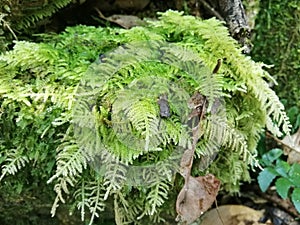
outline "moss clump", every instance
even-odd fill
[[[41,43],[17,42],[13,50],[0,56],[0,143],[2,171],[0,179],[11,190],[16,186],[20,187],[19,193],[32,187],[28,180],[28,172],[36,180],[40,178],[53,187],[56,194],[51,212],[54,216],[59,203],[67,203],[80,209],[83,221],[89,211],[90,224],[105,211],[114,211],[116,224],[158,224],[175,217],[174,207],[176,196],[182,187],[182,180],[172,172],[177,171],[178,149],[183,151],[191,146],[191,132],[186,124],[189,113],[190,97],[197,91],[206,97],[209,103],[201,124],[201,135],[197,144],[193,175],[213,173],[222,181],[222,189],[231,192],[238,192],[240,182],[250,181],[249,170],[256,164],[256,145],[262,130],[265,126],[276,136],[289,131],[289,122],[277,95],[269,87],[267,81],[273,78],[260,65],[243,54],[236,41],[230,37],[228,31],[221,22],[214,19],[202,20],[173,11],[169,11],[160,15],[160,21],[151,22],[145,27],[137,27],[129,30],[80,26],[67,28],[62,34],[42,37]],[[157,99],[167,93],[171,115],[162,119]],[[18,173],[25,173],[16,182],[10,177]],[[218,61],[223,61],[218,71],[213,72]],[[152,170],[148,170],[149,163],[157,166]],[[135,185],[141,179],[145,185]],[[44,183],[40,188],[50,188]]]

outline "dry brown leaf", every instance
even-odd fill
[[[195,177],[190,176],[187,182],[179,193],[176,204],[176,210],[178,214],[177,220],[185,224],[190,224],[202,215],[206,211],[209,209],[215,200],[220,186],[220,182],[213,174],[209,174],[205,176]]]
[[[192,139],[193,141],[191,149],[186,149],[183,154],[181,159],[180,166],[180,174],[184,177],[185,183],[183,187],[178,195],[176,203],[176,210],[178,215],[176,220],[181,222],[183,224],[190,224],[202,215],[206,211],[209,209],[215,200],[220,186],[220,182],[214,175],[210,174],[205,176],[195,177],[191,176],[191,172],[196,145],[201,135],[200,130],[201,129],[200,122],[205,116],[207,105],[207,101],[206,97],[202,95],[197,91],[191,98],[188,102],[188,106],[192,110],[189,116],[188,124],[192,130]]]
[[[106,21],[107,20],[110,22],[117,24],[122,27],[126,29],[128,29],[137,26],[141,26],[145,24],[145,22],[138,17],[137,16],[127,15],[111,15],[113,16],[106,17]]]
[[[297,132],[294,134],[290,136],[286,136],[282,141],[283,144],[287,146],[283,148],[286,155],[288,155],[288,163],[300,163],[300,127]]]
[[[126,29],[132,28],[132,27],[136,26],[140,26],[145,24],[145,21],[142,20],[136,16],[128,15],[114,15],[107,17],[104,16],[101,11],[97,8],[94,9],[98,12],[99,17],[104,20],[114,23]]]

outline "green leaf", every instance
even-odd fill
[[[288,111],[287,114],[290,120],[292,125],[293,125],[293,131],[296,132],[296,131],[300,125],[300,115],[299,108],[296,106],[291,107]]]
[[[262,162],[267,166],[273,165],[272,164],[273,162],[280,157],[283,153],[283,151],[282,150],[278,148],[275,148],[271,150],[262,156]]]
[[[295,129],[299,128],[300,126],[300,113],[297,117],[296,121],[294,125]]]
[[[259,173],[258,178],[258,182],[260,187],[263,192],[265,192],[270,185],[271,183],[278,174],[275,170],[276,169],[271,168],[267,167],[269,168],[266,168],[262,171]]]
[[[292,194],[291,198],[294,205],[298,212],[300,212],[300,188],[295,188]]]
[[[277,173],[284,177],[287,177],[288,175],[288,173],[290,169],[290,165],[286,162],[282,160],[278,159],[276,162],[276,164],[275,169]]]
[[[294,106],[290,108],[289,109],[287,113],[287,115],[291,121],[293,123],[296,119],[299,113],[299,110],[297,106]]]
[[[285,178],[281,178],[283,177],[277,179],[275,184],[276,186],[277,192],[280,196],[281,198],[286,199],[288,197],[288,193],[291,186],[292,188],[293,184],[289,179]]]
[[[300,164],[296,163],[292,165],[290,170],[289,173],[290,179],[296,187],[300,187]]]

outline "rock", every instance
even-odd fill
[[[218,209],[213,209],[209,211],[203,215],[203,219],[200,225],[261,225],[266,223],[262,223],[258,222],[263,216],[263,212],[261,211],[257,211],[251,208],[245,206],[239,205],[225,205],[218,207]]]

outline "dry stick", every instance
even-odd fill
[[[200,1],[204,6],[206,8],[217,18],[222,21],[224,21],[224,18],[212,7],[204,0],[200,0]]]
[[[197,17],[201,17],[200,11],[199,8],[200,8],[199,5],[199,0],[196,0],[195,3],[195,10],[196,8],[195,16]]]
[[[261,197],[267,200],[272,202],[277,205],[277,206],[281,208],[295,217],[297,217],[297,219],[300,215],[292,204],[289,200],[285,200],[275,195],[275,197],[272,193],[272,195],[265,193],[260,193]]]
[[[4,20],[3,17],[0,17],[0,23],[2,21],[4,27],[6,27],[11,33],[16,41],[18,41],[18,39],[16,35],[10,26],[9,23]]]
[[[268,132],[266,132],[266,136],[267,136],[273,139],[279,144],[283,145],[288,148],[293,150],[293,148],[290,148],[292,147],[288,145],[281,140],[276,137],[270,133]]]
[[[196,146],[198,141],[200,137],[198,136],[200,131],[200,126],[201,126],[200,124],[204,116],[206,108],[205,107],[207,101],[206,97],[204,97],[204,101],[201,106],[202,107],[201,109],[200,116],[199,114],[195,116],[199,116],[199,121],[197,125],[195,126],[197,127],[192,127],[193,141],[192,149],[193,153],[193,156],[196,148]],[[192,156],[191,161],[190,170],[192,167],[193,161],[193,157]],[[194,117],[193,112],[191,113],[192,117]],[[193,110],[197,110],[196,108]],[[198,105],[197,107],[199,107]]]
[[[222,224],[222,225],[226,225],[225,224],[219,211],[218,207],[217,200],[215,200],[216,210],[219,218]]]

